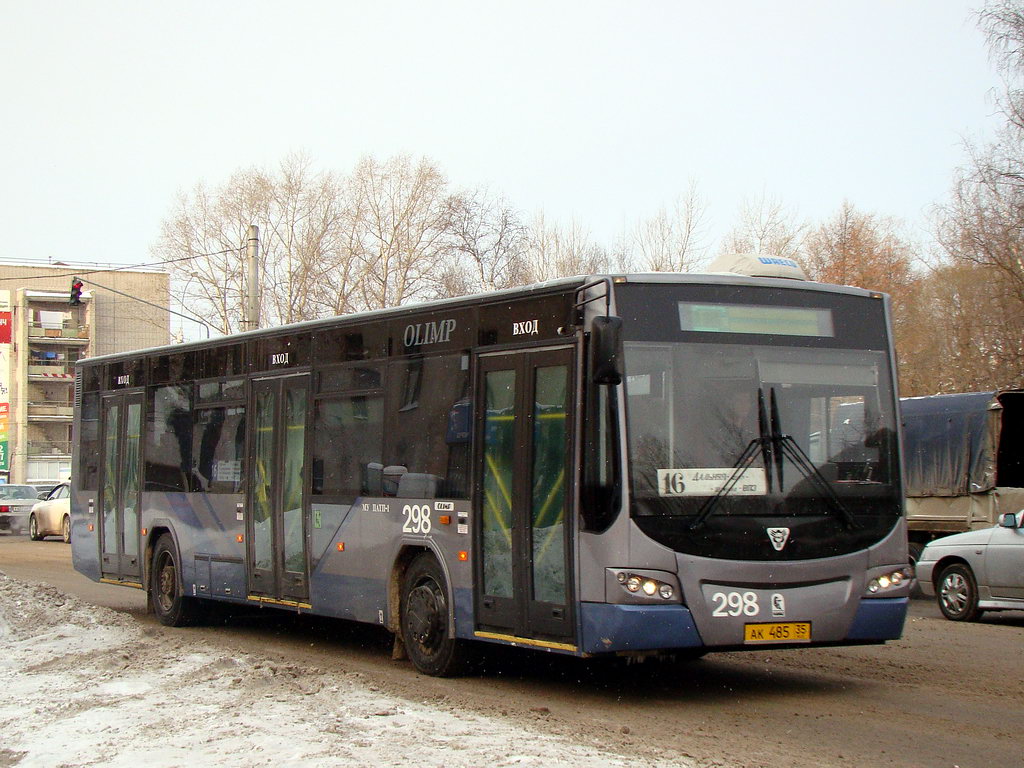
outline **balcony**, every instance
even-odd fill
[[[34,457],[71,457],[71,441],[29,441],[27,447],[28,455]]]
[[[62,421],[69,422],[73,416],[73,401],[51,401],[28,401],[27,406],[28,421]]]
[[[51,381],[55,379],[64,379],[69,381],[73,381],[74,375],[73,369],[74,363],[70,361],[53,360],[53,361],[35,359],[28,361],[28,376],[30,380]]]
[[[53,344],[69,344],[77,346],[88,344],[89,340],[89,326],[76,324],[66,320],[60,328],[33,322],[28,324],[28,334],[30,343]]]

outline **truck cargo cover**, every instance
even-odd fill
[[[900,405],[903,428],[907,496],[957,496],[988,491],[996,486],[996,467],[1002,408],[997,391],[901,399]]]

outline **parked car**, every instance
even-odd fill
[[[39,500],[39,493],[35,487],[30,485],[10,484],[0,484],[0,531],[6,530],[12,533],[21,533],[28,529],[30,513],[33,507]]]
[[[68,481],[57,485],[53,488],[45,500],[38,502],[31,510],[29,522],[29,533],[31,540],[38,541],[50,535],[61,535],[65,543],[70,543],[70,491]]]
[[[948,619],[956,621],[972,621],[988,610],[1024,610],[1024,510],[1016,513],[1002,514],[998,525],[985,529],[965,532],[933,540],[926,545],[916,565],[916,572],[922,591],[928,596],[937,595],[939,608]]]

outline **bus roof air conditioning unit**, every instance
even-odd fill
[[[717,258],[708,268],[709,272],[716,273],[731,273],[754,277],[763,277],[782,278],[806,281],[807,277],[800,265],[792,259],[767,255],[749,254],[726,254]]]

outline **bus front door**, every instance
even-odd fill
[[[573,474],[573,349],[561,348],[481,356],[478,362],[478,447],[475,500],[479,515],[476,544],[476,619],[478,635],[510,636],[571,645],[573,634],[570,506],[572,502]]]
[[[101,572],[104,579],[141,584],[139,514],[141,493],[141,440],[143,393],[137,391],[119,393],[104,397],[102,403],[103,454],[99,484]]]
[[[249,449],[249,465],[252,469],[252,481],[249,485],[246,519],[247,523],[249,594],[288,603],[308,601],[308,574],[304,508],[306,479],[303,471],[309,385],[309,375],[299,375],[262,379],[253,381]]]

